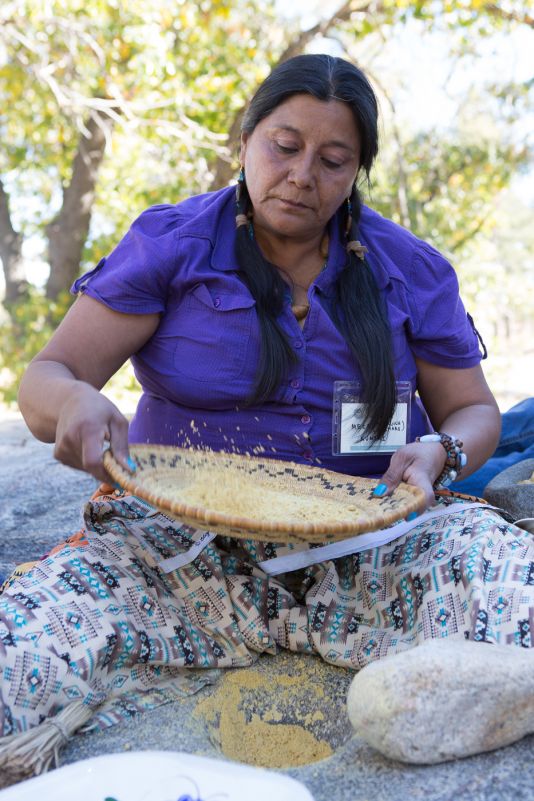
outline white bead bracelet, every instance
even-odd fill
[[[416,442],[440,442],[444,448],[447,455],[445,464],[443,470],[437,478],[434,484],[435,489],[443,489],[447,487],[458,478],[467,463],[467,456],[463,451],[463,442],[452,435],[446,434],[442,432],[436,432],[416,438]]]

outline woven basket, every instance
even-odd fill
[[[130,454],[137,467],[135,474],[128,473],[114,459],[110,451],[104,454],[104,464],[111,477],[125,489],[188,525],[235,537],[287,543],[293,542],[326,543],[386,527],[415,511],[421,511],[426,504],[423,489],[402,483],[391,497],[374,497],[372,493],[377,480],[354,477],[326,470],[285,461],[153,445],[131,445]],[[205,499],[195,504],[190,498],[199,497],[206,488]]]

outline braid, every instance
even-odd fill
[[[390,331],[386,309],[370,267],[365,258],[366,249],[358,242],[358,227],[361,211],[361,199],[355,185],[348,202],[347,216],[342,233],[347,237],[348,261],[339,278],[336,287],[336,306],[342,313],[336,312],[336,323],[343,334],[360,368],[363,381],[363,400],[366,404],[365,433],[375,439],[383,437],[392,418],[396,402],[396,393]]]
[[[362,400],[367,404],[366,433],[374,439],[379,439],[384,435],[391,420],[396,402],[396,395],[390,332],[386,310],[371,270],[365,258],[366,248],[358,242],[358,226],[361,210],[361,199],[355,186],[348,203],[347,214],[342,233],[347,239],[348,258],[346,266],[339,278],[336,287],[335,321],[361,370],[363,382]],[[236,190],[236,254],[242,277],[255,300],[260,328],[261,345],[260,358],[254,386],[247,404],[252,405],[268,400],[297,359],[277,320],[282,311],[286,286],[280,275],[261,253],[254,239],[252,225],[252,206],[244,178],[241,174]]]
[[[251,218],[252,207],[243,172],[241,172],[236,190],[236,255],[242,276],[256,302],[256,306],[260,328],[261,346],[259,363],[251,396],[248,400],[248,406],[268,400],[296,360],[294,353],[277,320],[282,311],[286,286],[285,282],[271,264],[264,259],[254,239]]]

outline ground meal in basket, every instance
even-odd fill
[[[317,523],[332,521],[353,523],[360,515],[367,516],[365,510],[358,505],[358,498],[351,498],[349,503],[340,502],[339,498],[331,500],[325,495],[299,493],[284,488],[283,483],[279,489],[270,488],[251,477],[230,475],[230,470],[222,475],[218,472],[199,469],[193,475],[190,483],[181,485],[171,473],[167,475],[163,472],[143,478],[143,487],[154,494],[188,506],[212,510],[233,517],[251,518],[257,521],[289,523],[293,521],[307,521]]]
[[[224,675],[216,693],[200,702],[195,711],[195,716],[203,718],[208,727],[211,738],[227,758],[252,765],[270,768],[284,768],[308,764],[331,756],[333,752],[329,743],[321,738],[319,734],[325,714],[316,707],[320,696],[324,696],[324,690],[301,676],[270,676],[267,683],[265,675],[256,670],[244,669]],[[305,712],[299,713],[295,699],[297,695],[305,695]]]

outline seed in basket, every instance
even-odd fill
[[[353,503],[343,507],[339,500],[300,494],[277,488],[259,487],[252,481],[243,481],[242,477],[233,475],[223,476],[216,471],[198,470],[190,483],[180,485],[171,477],[147,477],[144,484],[148,490],[171,499],[175,502],[216,511],[224,515],[251,518],[261,523],[292,522],[312,522],[316,523],[346,520],[348,524],[357,512],[365,513],[363,508],[359,508]]]

